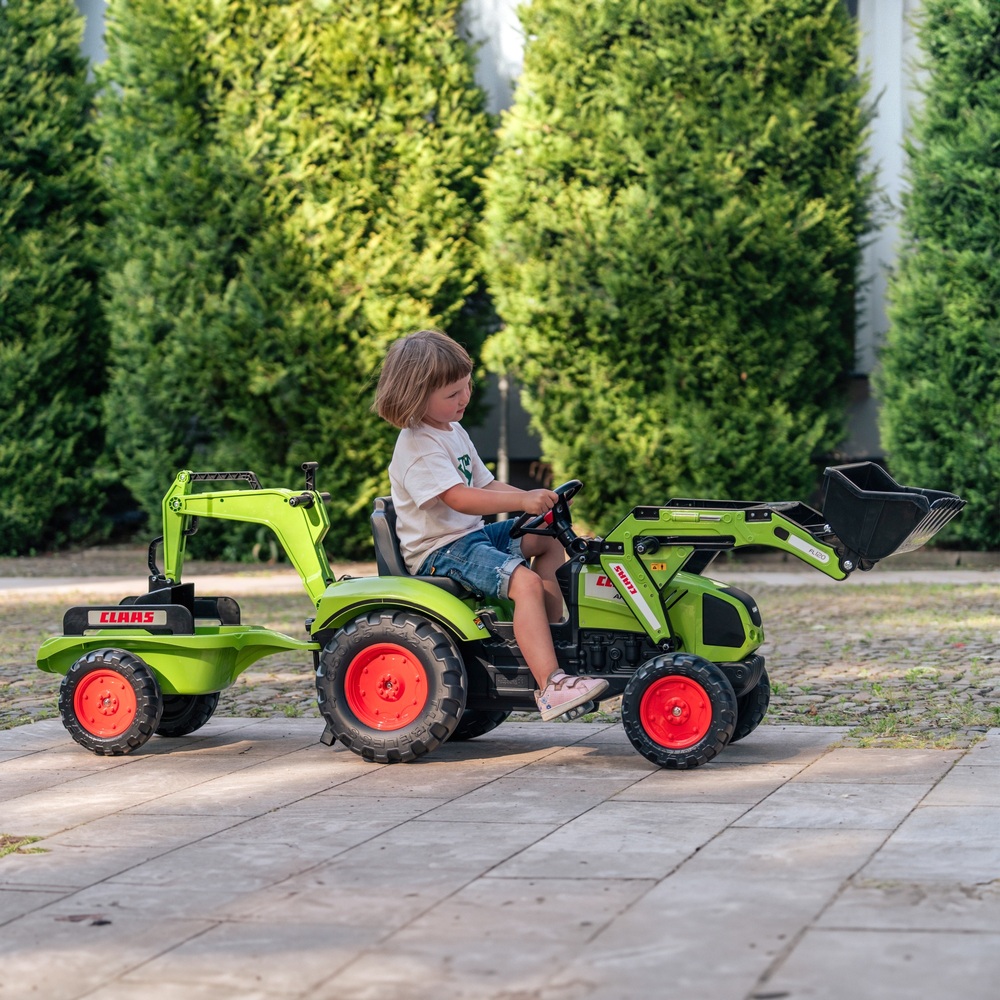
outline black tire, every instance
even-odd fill
[[[318,706],[334,737],[366,760],[382,763],[411,762],[433,750],[454,734],[464,709],[467,686],[464,664],[454,640],[443,628],[412,612],[384,610],[361,616],[340,629],[322,650],[316,679]]]
[[[769,706],[771,691],[769,679],[765,669],[757,685],[747,693],[737,698],[737,719],[735,729],[729,742],[734,743],[748,736],[763,720]]]
[[[157,680],[148,666],[137,655],[118,649],[99,649],[90,652],[76,661],[69,669],[60,686],[58,705],[64,726],[78,744],[100,755],[125,755],[141,747],[153,734],[159,724],[163,709],[163,701]]]
[[[624,729],[633,745],[644,757],[661,767],[671,769],[687,769],[699,766],[713,759],[730,741],[737,719],[737,700],[731,684],[722,670],[716,664],[692,654],[676,653],[656,657],[642,664],[630,679],[623,695],[622,718]]]
[[[449,738],[449,742],[456,742],[470,740],[491,731],[504,722],[511,714],[510,710],[497,711],[467,710],[463,712],[455,730]]]
[[[218,705],[220,698],[219,692],[194,695],[163,695],[163,710],[159,725],[156,730],[157,735],[170,738],[182,737],[198,730],[210,720]]]

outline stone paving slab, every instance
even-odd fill
[[[1000,971],[1000,729],[970,750],[865,750],[839,746],[844,728],[764,725],[709,764],[692,772],[661,771],[633,751],[619,725],[509,722],[475,741],[445,746],[413,765],[379,766],[320,743],[317,719],[215,718],[200,732],[178,740],[154,739],[135,755],[104,760],[76,746],[55,719],[0,732],[0,834],[44,838],[0,859],[0,1000],[134,999],[347,1000],[639,1000],[910,997],[936,995],[993,1000]]]
[[[823,930],[808,930],[777,973],[757,996],[808,998],[812,1000],[842,1000],[846,997],[886,1000],[912,1000],[916,997],[949,997],[980,1000],[995,998],[1000,967],[1000,935],[947,931],[935,928],[931,939],[926,932]]]

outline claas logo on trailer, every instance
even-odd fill
[[[141,626],[154,625],[165,625],[167,621],[167,613],[162,610],[96,610],[89,612],[88,623],[93,626],[102,625],[137,625]]]

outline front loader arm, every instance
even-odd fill
[[[856,569],[869,570],[884,557],[920,547],[962,510],[966,502],[952,493],[898,485],[885,470],[870,461],[825,469],[822,513],[800,502],[755,502],[675,499],[662,506],[637,507],[600,543],[600,563],[623,599],[656,642],[669,638],[669,583],[685,568],[699,572],[718,552],[756,545],[786,552],[835,580],[843,580]],[[698,554],[709,555],[708,561],[697,561]]]
[[[856,567],[849,558],[842,558],[835,547],[837,541],[818,514],[802,504],[740,504],[706,501],[675,501],[664,507],[637,508],[606,537],[604,548],[609,557],[620,554],[627,563],[633,557],[655,567],[655,573],[668,579],[681,570],[696,551],[718,552],[752,546],[764,546],[786,552],[836,580],[843,580]]]
[[[668,608],[663,603],[671,582],[698,553],[715,553],[749,546],[766,546],[787,552],[836,580],[844,580],[851,570],[831,544],[817,537],[793,518],[803,514],[797,510],[780,511],[781,505],[715,505],[710,501],[699,501],[700,507],[674,506],[635,509],[602,541],[600,558],[602,567],[620,594],[654,641],[664,641],[672,635]]]

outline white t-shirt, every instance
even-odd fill
[[[404,561],[411,573],[415,573],[430,553],[483,526],[483,517],[458,512],[439,499],[441,494],[456,484],[484,489],[495,478],[484,465],[464,428],[454,421],[446,431],[424,424],[400,431],[389,467],[391,494],[397,518],[396,528]]]

